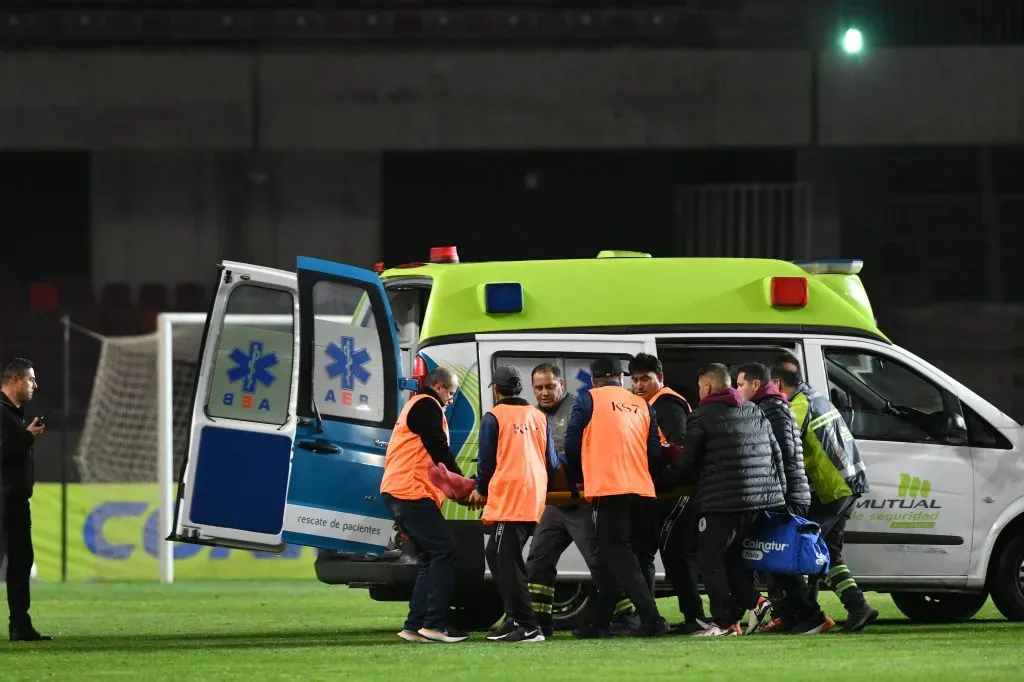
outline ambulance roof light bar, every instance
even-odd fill
[[[429,261],[431,263],[459,263],[459,259],[456,246],[442,246],[440,247],[431,247]]]
[[[863,260],[859,259],[820,259],[818,260],[794,261],[794,264],[800,267],[809,274],[816,275],[831,274],[852,275],[856,275],[860,273],[863,267]]]

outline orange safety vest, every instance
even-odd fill
[[[539,522],[545,506],[548,485],[546,459],[548,423],[545,415],[533,406],[498,404],[490,412],[498,421],[498,438],[495,471],[488,485],[487,501],[482,517],[483,523],[506,522]]]
[[[666,395],[673,396],[683,403],[688,413],[693,412],[687,400],[681,395],[666,386],[661,388],[648,402],[652,407],[659,397]],[[659,424],[658,429],[658,433],[661,445],[665,446],[670,444]]]
[[[419,394],[411,398],[405,405],[397,421],[387,447],[383,475],[380,488],[380,493],[387,493],[398,499],[406,500],[433,499],[439,508],[445,500],[445,494],[429,480],[427,471],[433,461],[420,436],[412,432],[407,425],[407,416],[411,408],[421,399],[431,399],[441,407],[439,401],[429,395]],[[446,439],[450,441],[448,424],[442,408],[442,426]]]
[[[598,497],[631,494],[654,498],[656,495],[648,464],[648,442],[650,422],[650,408],[646,401],[620,386],[611,385],[590,389],[589,394],[593,401],[593,412],[590,422],[584,430],[582,441],[582,462],[585,495],[588,500]]]

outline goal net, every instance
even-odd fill
[[[163,313],[158,316],[157,332],[136,336],[108,337],[77,328],[100,341],[100,354],[86,416],[74,458],[83,484],[117,484],[86,487],[102,489],[103,503],[135,505],[136,517],[145,512],[147,516],[140,549],[158,560],[160,580],[174,582],[174,545],[163,540],[171,534],[176,485],[187,453],[203,332],[207,316],[201,313]],[[221,340],[234,338],[233,329],[292,329],[292,315],[268,314],[227,314],[222,329],[215,330]],[[116,558],[117,547],[139,546],[139,537],[118,536],[118,525],[102,514],[82,531],[93,535],[92,546],[102,543],[108,558]],[[119,572],[107,561],[100,578],[155,578],[157,574],[141,576]],[[100,500],[86,500],[95,506]]]
[[[128,530],[111,521],[102,530],[103,543],[129,543],[157,558],[161,581],[173,582],[173,544],[163,540],[170,534],[177,475],[187,453],[194,390],[206,314],[196,313],[165,313],[158,316],[157,331],[146,335],[112,337],[81,330],[100,342],[100,353],[85,419],[74,458],[83,484],[118,484],[85,488],[88,494],[102,495],[104,503],[144,505],[147,516],[143,538],[122,536]],[[115,568],[128,562],[98,562],[93,570],[100,579],[144,578],[155,579],[158,573],[142,576]],[[86,500],[92,507],[102,502],[98,498]]]
[[[173,316],[169,327],[172,358],[170,382],[171,394],[161,396],[158,373],[159,332],[139,336],[109,337],[98,336],[101,346],[91,397],[75,459],[83,483],[155,483],[159,482],[160,446],[159,412],[161,399],[169,402],[172,422],[172,470],[177,473],[186,454],[191,416],[192,401],[205,314]]]

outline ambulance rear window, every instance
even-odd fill
[[[430,290],[429,286],[385,286],[398,330],[399,344],[401,349],[409,349],[418,343]]]

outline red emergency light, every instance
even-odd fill
[[[415,357],[413,365],[412,378],[418,382],[420,389],[424,388],[428,374],[429,374],[425,360],[417,354]]]
[[[456,246],[444,246],[442,247],[431,247],[429,259],[431,263],[458,263],[459,260]]]
[[[373,270],[376,274],[381,274],[385,268],[385,265],[383,261],[374,263]]]
[[[784,307],[797,308],[807,306],[809,297],[808,286],[808,280],[804,277],[779,276],[771,278],[771,305],[775,307]]]

